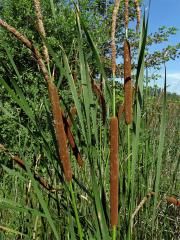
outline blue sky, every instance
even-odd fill
[[[179,29],[177,35],[172,36],[166,44],[169,45],[174,45],[180,42],[180,0],[151,0],[150,14],[149,25],[149,33],[151,32],[155,32],[158,28],[162,26],[166,26],[168,27],[173,26]],[[176,59],[175,61],[171,61],[167,63],[167,77],[168,91],[173,92],[180,94],[180,59]],[[161,86],[163,85],[163,79],[159,79],[157,82],[158,85]],[[157,73],[164,75],[164,70],[163,68]],[[153,46],[153,50],[157,50],[161,49],[161,46],[156,46],[156,49]],[[144,0],[145,5],[147,8],[149,0]],[[164,43],[162,47],[165,47]]]

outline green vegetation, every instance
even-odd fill
[[[152,44],[167,41],[170,35],[176,33],[176,29],[163,27],[153,35],[148,35],[148,16],[143,15],[140,31],[128,28],[128,21],[136,21],[134,1],[120,1],[120,5],[114,35],[111,33],[112,15],[115,3],[110,1],[79,1],[78,5],[70,1],[44,0],[41,7],[39,0],[5,0],[0,5],[0,58],[1,62],[0,71],[0,176],[0,239],[88,239],[92,240],[125,239],[178,239],[180,230],[179,207],[180,177],[179,132],[180,96],[166,92],[166,66],[164,70],[164,90],[148,86],[151,77],[145,76],[150,68],[156,68],[179,55],[179,46],[168,46],[160,54],[156,52],[149,54],[148,49]],[[129,86],[125,87],[116,80],[123,75]],[[111,54],[113,50],[111,39],[114,39],[114,62],[111,67]],[[118,57],[123,63],[115,64]],[[124,12],[127,21],[124,28]],[[122,48],[125,40],[126,48]],[[129,14],[125,6],[129,7]]]

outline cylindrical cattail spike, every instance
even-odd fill
[[[118,121],[117,117],[111,117],[110,122],[110,222],[112,228],[118,224],[118,177],[119,173],[118,154]]]
[[[125,97],[124,95],[125,101],[124,99],[125,113],[125,118],[126,124],[131,124],[132,120],[132,90],[131,73],[131,61],[130,46],[128,41],[126,40],[125,39],[124,46],[124,89]]]
[[[64,122],[66,135],[68,139],[70,145],[72,149],[73,153],[76,158],[77,162],[80,167],[82,167],[84,163],[82,159],[78,148],[75,142],[74,137],[71,131],[70,126],[67,119],[63,116],[63,120]]]
[[[10,155],[13,161],[14,160],[22,169],[26,170],[26,167],[23,161],[24,160],[21,160],[18,156],[14,156],[10,154]]]
[[[41,185],[43,187],[47,190],[49,191],[53,191],[54,190],[45,179],[40,176],[36,173],[34,173],[34,177],[36,181],[37,180]]]
[[[180,206],[180,201],[173,197],[166,196],[166,198],[167,202],[176,206]]]
[[[119,107],[118,116],[119,121],[124,111],[124,103],[120,105]]]
[[[71,106],[70,112],[72,117],[74,117],[77,113],[77,109],[74,105],[72,108]],[[72,124],[71,118],[69,116],[68,119],[67,119],[69,127],[71,128]]]
[[[48,87],[49,93],[49,95],[51,99],[52,109],[54,122],[55,130],[56,137],[58,146],[59,154],[59,155],[61,159],[64,172],[66,180],[69,181],[73,180],[72,179],[72,171],[69,156],[67,142],[66,134],[65,132],[62,114],[62,111],[59,102],[59,98],[57,89],[54,83],[49,83]]]
[[[94,92],[98,98],[101,105],[102,111],[102,116],[103,124],[105,124],[106,116],[106,106],[105,99],[103,95],[102,91],[99,85],[97,85],[94,81],[92,84],[92,88]]]
[[[125,29],[127,30],[128,29],[129,15],[129,9],[128,11],[129,5],[129,0],[125,0],[125,6],[124,17]]]
[[[138,0],[134,0],[135,7],[136,11],[137,21],[136,31],[138,32],[138,31],[140,24],[141,14]]]

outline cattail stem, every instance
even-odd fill
[[[116,27],[116,23],[118,11],[119,10],[120,0],[115,0],[113,12],[112,17],[111,39],[112,55],[112,66],[113,88],[113,100],[112,104],[113,112],[113,117],[111,117],[110,122],[110,223],[113,231],[112,235],[112,239],[115,240],[116,238],[116,227],[118,223],[118,176],[119,172],[118,157],[118,120],[116,116],[116,109],[115,111],[116,104],[115,100],[116,95],[115,90],[116,66],[116,44],[115,39]]]
[[[130,47],[129,43],[127,39],[125,39],[124,44],[124,82],[125,102],[125,120],[126,124],[131,124],[132,120],[132,89],[131,72],[131,60]]]
[[[128,125],[127,128],[127,136],[128,150],[128,193],[130,193],[131,176],[131,157],[130,159],[131,155],[131,141],[130,136],[131,138],[130,129],[130,125]]]
[[[112,240],[116,240],[116,226],[114,226],[112,232]]]
[[[110,122],[110,220],[111,226],[112,228],[116,226],[117,226],[118,222],[118,176],[119,172],[118,155],[118,121],[117,117],[111,117]]]

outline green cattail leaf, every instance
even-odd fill
[[[85,64],[85,57],[83,51],[83,43],[81,27],[78,15],[77,14],[77,19],[78,37],[78,44],[80,67],[80,71],[82,90],[83,100],[85,111],[85,119],[87,126],[87,136],[89,146],[91,143],[91,135],[90,118],[90,103],[92,100],[90,99],[89,88],[88,89],[89,83],[88,85],[87,79],[88,73],[85,71],[87,70]]]
[[[160,128],[159,143],[157,153],[156,173],[155,186],[155,193],[154,204],[153,213],[153,217],[152,232],[154,229],[154,224],[156,211],[158,198],[160,186],[160,182],[162,166],[162,162],[163,158],[162,158],[164,146],[165,137],[166,123],[166,65],[165,67],[165,71],[164,88],[163,103],[162,108],[162,112]]]

